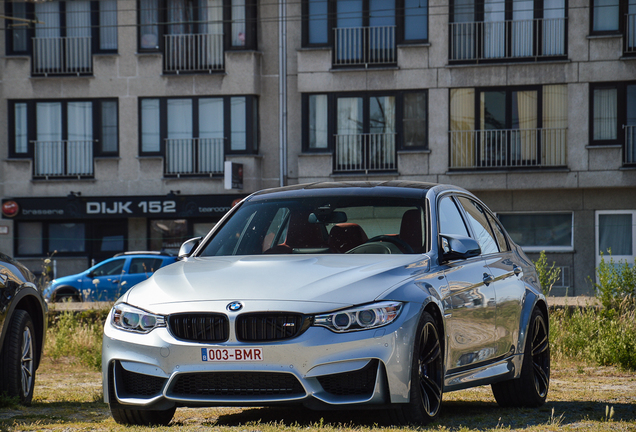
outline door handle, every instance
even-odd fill
[[[485,285],[489,285],[491,283],[495,281],[494,276],[490,274],[484,273],[483,276],[483,281]]]

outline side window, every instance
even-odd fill
[[[482,254],[489,254],[499,252],[498,246],[487,218],[486,213],[478,203],[467,198],[459,197],[459,201],[466,211],[470,223],[472,227],[482,251]]]
[[[158,258],[132,258],[129,270],[129,274],[137,274],[144,273],[149,275],[156,271],[160,267],[162,263],[162,259]]]
[[[490,224],[494,232],[500,251],[504,252],[505,251],[509,251],[510,249],[507,242],[506,236],[503,229],[501,225],[490,213],[486,212],[487,217]]]
[[[124,258],[120,259],[107,262],[97,267],[93,272],[93,276],[110,276],[117,275],[121,274],[124,266],[125,260]]]
[[[454,234],[466,236],[470,236],[460,212],[454,200],[449,196],[445,196],[440,200],[438,208],[439,229],[442,234]]]

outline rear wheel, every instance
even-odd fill
[[[10,396],[19,398],[20,402],[25,405],[30,405],[33,395],[36,366],[36,346],[34,325],[29,314],[23,310],[16,310],[9,324],[0,360],[1,365],[0,370],[0,393],[5,392]]]
[[[493,393],[498,404],[503,407],[538,407],[545,403],[549,388],[550,370],[550,357],[549,338],[547,320],[542,311],[536,308],[533,312],[526,337],[525,349],[522,366],[521,376],[517,379],[500,382],[492,385]]]
[[[420,320],[414,347],[412,364],[410,398],[409,403],[391,410],[391,419],[394,423],[403,424],[428,424],[436,419],[440,411],[443,389],[443,351],[437,324],[431,314],[424,312]]]

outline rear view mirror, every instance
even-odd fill
[[[442,248],[441,252],[444,261],[463,259],[465,259],[480,255],[481,251],[480,247],[477,241],[469,237],[459,235],[439,234]]]
[[[197,248],[202,238],[203,237],[197,237],[190,239],[183,243],[180,248],[178,255],[178,259],[183,259],[189,257],[193,251]]]
[[[312,213],[309,215],[308,222],[314,224],[318,223],[331,224],[335,224],[347,222],[347,217],[346,213],[338,211],[326,213]]]

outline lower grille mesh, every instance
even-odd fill
[[[362,369],[355,371],[323,376],[317,378],[319,382],[325,391],[334,395],[343,396],[369,395],[374,391],[378,364],[378,360],[373,360]]]
[[[305,395],[305,390],[294,375],[286,373],[258,372],[214,372],[212,373],[186,373],[178,376],[171,393],[178,396],[248,396],[291,395]]]
[[[120,388],[120,396],[124,396],[123,392],[128,397],[151,397],[160,394],[166,381],[166,378],[164,378],[137,373],[126,370],[118,364],[117,371],[120,377],[118,381],[123,388]]]

